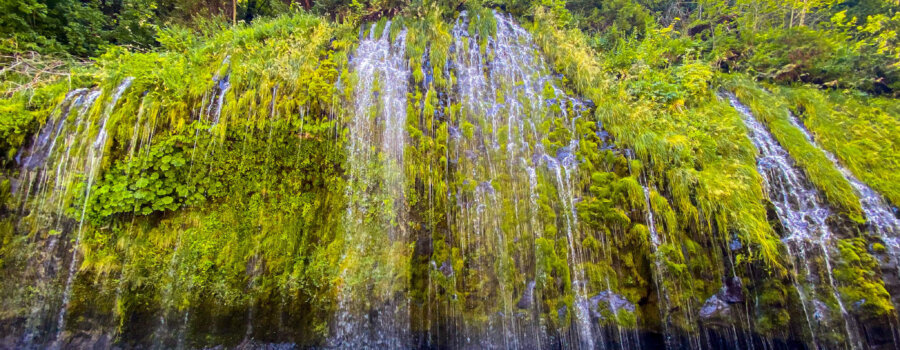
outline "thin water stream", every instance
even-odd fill
[[[848,314],[834,280],[831,253],[834,235],[826,220],[833,214],[819,192],[810,183],[791,158],[787,151],[778,144],[763,124],[756,120],[749,108],[742,104],[734,94],[726,92],[725,96],[731,104],[740,114],[749,131],[749,137],[759,152],[757,167],[764,180],[765,189],[785,230],[783,240],[788,252],[793,259],[795,274],[793,279],[794,285],[801,299],[814,344],[820,343],[816,336],[818,326],[814,325],[810,316],[816,313],[816,288],[823,288],[831,294],[838,306],[844,328],[843,332],[849,339],[847,345],[853,348],[861,347],[852,319]],[[821,254],[824,267],[825,283],[819,282],[815,272],[823,268],[812,258],[812,254]]]

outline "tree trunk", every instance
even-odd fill
[[[805,25],[805,21],[806,15],[809,10],[809,1],[807,0],[802,3],[804,4],[801,10],[800,17],[799,22],[800,20],[799,26],[804,26]]]
[[[794,17],[795,10],[793,6],[791,6],[790,16],[789,21],[789,28],[791,28],[793,27]]]

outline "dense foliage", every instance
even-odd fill
[[[858,191],[826,155],[826,151],[895,207],[900,201],[900,103],[900,4],[884,0],[711,1],[611,0],[375,0],[365,1],[197,0],[0,0],[0,273],[0,326],[17,322],[32,330],[57,324],[32,316],[59,306],[60,295],[72,295],[69,320],[59,332],[87,332],[99,318],[120,344],[140,346],[149,339],[175,347],[182,337],[140,322],[180,325],[197,346],[236,344],[249,338],[317,345],[333,334],[334,314],[351,301],[371,308],[407,299],[412,332],[458,331],[466,326],[487,328],[525,293],[534,293],[539,315],[560,335],[575,324],[578,290],[617,296],[633,307],[599,309],[602,326],[699,335],[697,310],[735,278],[747,311],[730,321],[765,338],[816,342],[816,333],[843,327],[845,317],[877,330],[893,322],[899,285],[888,280],[891,244],[868,229]],[[513,125],[489,125],[486,113],[459,102],[459,77],[451,69],[461,52],[452,32],[463,10],[470,20],[466,32],[485,54],[498,26],[492,11],[511,13],[532,37],[549,67],[541,102],[577,95],[587,108],[546,107],[526,141],[550,155],[565,154],[574,140],[579,172],[564,181],[578,197],[560,205],[562,175],[543,168],[531,174],[503,174],[460,150],[482,150],[505,163],[510,141]],[[827,223],[837,229],[831,256],[809,258],[816,277],[803,280],[757,166],[757,152],[737,111],[720,94],[733,91],[769,131],[836,213]],[[403,58],[411,73],[406,98],[402,168],[375,145],[353,145],[354,89],[360,78],[348,63],[360,39],[404,39]],[[30,166],[42,130],[75,130],[60,139],[66,151],[45,156],[60,168],[41,173]],[[508,105],[537,97],[517,94],[518,82],[500,82],[497,113],[509,113]],[[533,202],[507,199],[475,210],[468,206],[493,192],[534,193]],[[813,345],[829,348],[854,341],[830,332]],[[815,300],[821,318],[809,324],[805,296]],[[391,81],[374,79],[374,95],[385,94]],[[794,115],[813,136],[814,143],[788,121]],[[527,210],[537,214],[527,223],[517,217]],[[38,281],[23,291],[16,282],[30,279]],[[93,92],[102,97],[92,105],[83,102]],[[386,117],[373,112],[370,123],[383,123]],[[370,156],[357,160],[350,147]]]

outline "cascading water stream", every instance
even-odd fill
[[[351,70],[357,79],[353,92],[353,105],[347,152],[350,176],[348,190],[349,203],[345,223],[345,265],[353,265],[341,271],[343,281],[339,295],[339,310],[334,324],[335,335],[329,342],[341,348],[409,348],[409,319],[407,303],[395,296],[395,291],[402,288],[392,285],[402,267],[393,257],[405,255],[406,240],[403,165],[403,154],[405,145],[406,97],[410,72],[405,59],[405,29],[391,42],[391,24],[389,20],[380,34],[376,32],[377,25],[373,25],[367,38],[362,38],[350,62]],[[382,278],[388,281],[387,285],[380,285],[373,275],[385,274]],[[363,260],[375,259],[374,265],[361,265]]]
[[[73,166],[82,166],[83,159],[70,160],[70,150],[80,141],[79,132],[82,125],[87,118],[94,103],[100,95],[100,90],[92,90],[78,89],[69,92],[60,106],[60,113],[53,122],[48,122],[30,148],[21,164],[24,167],[18,183],[25,184],[23,190],[17,192],[23,197],[19,202],[23,204],[22,211],[27,206],[29,197],[33,194],[38,199],[29,210],[30,214],[49,211],[52,215],[50,227],[59,228],[63,211],[63,191],[78,171],[71,171]],[[74,124],[67,120],[73,109],[77,110]],[[55,173],[45,167],[48,163],[56,166]],[[64,154],[54,152],[59,147],[64,150]],[[44,207],[49,200],[51,207]],[[56,146],[61,140],[62,146]]]
[[[808,305],[810,297],[815,292],[796,279],[800,276],[796,270],[797,266],[803,266],[806,274],[806,282],[811,283],[815,281],[813,273],[816,267],[813,261],[808,255],[811,248],[820,250],[824,261],[827,284],[823,287],[831,291],[839,307],[849,345],[853,347],[861,347],[848,314],[834,282],[829,249],[833,235],[825,220],[833,213],[824,203],[820,194],[806,179],[805,175],[800,172],[786,150],[782,148],[768,131],[752,114],[748,107],[742,104],[733,93],[724,91],[723,95],[740,114],[749,131],[749,137],[759,152],[757,167],[764,181],[766,191],[775,208],[786,235],[783,240],[790,256],[794,259],[795,270],[794,285],[801,299],[801,303],[809,325],[814,347],[818,347],[818,342],[810,316],[815,306]]]
[[[222,109],[225,103],[225,97],[231,87],[230,76],[230,67],[231,57],[227,55],[220,65],[220,71],[224,66],[227,70],[222,76],[217,72],[213,79],[214,85],[213,93],[210,97],[204,116],[213,126],[219,123],[221,116]]]
[[[860,200],[860,206],[866,218],[869,230],[885,244],[889,262],[896,270],[897,276],[900,277],[900,221],[890,206],[881,195],[857,178],[849,169],[842,165],[835,155],[817,144],[812,134],[805,126],[793,113],[789,112],[788,119],[792,125],[801,131],[809,143],[821,151],[844,177],[853,188]],[[894,303],[897,304],[896,297]]]
[[[67,93],[63,100],[57,108],[57,112],[40,131],[26,153],[24,159],[18,156],[20,165],[27,170],[30,170],[41,167],[49,156],[54,147],[56,141],[63,129],[67,118],[70,112],[84,103],[84,97],[88,91],[87,89],[76,89]]]
[[[99,95],[99,91],[89,91],[85,89],[76,89],[68,93],[48,122],[39,133],[28,149],[22,154],[18,158],[23,170],[18,182],[27,184],[17,192],[21,197],[22,211],[24,211],[28,197],[33,191],[40,200],[29,210],[33,214],[46,209],[53,215],[47,226],[55,230],[61,230],[62,204],[48,208],[44,208],[48,195],[58,195],[59,181],[55,183],[55,190],[47,193],[48,189],[54,184],[47,179],[53,174],[52,169],[44,168],[47,161],[52,155],[59,139],[63,138],[64,146],[68,150],[70,139],[66,135],[71,132],[68,128],[67,118],[74,113],[79,122]],[[22,346],[31,346],[37,334],[42,314],[46,312],[47,296],[42,296],[32,309],[26,322],[26,329],[22,342]],[[46,249],[51,254],[55,251],[59,241],[59,235],[52,235]],[[44,270],[55,270],[59,267],[42,266],[37,268]]]
[[[658,253],[661,242],[656,227],[655,219],[651,202],[650,191],[648,185],[642,184],[643,191],[645,200],[647,228],[650,234],[651,252],[655,266],[654,273],[654,279],[656,282],[657,298],[662,302],[662,307],[660,311],[661,321],[664,330],[665,344],[667,348],[670,346],[670,336],[668,314],[670,307],[669,294],[662,281],[663,273],[662,263]]]
[[[464,255],[473,250],[485,250],[487,255],[498,257],[502,264],[508,255],[504,248],[504,232],[500,229],[498,206],[503,203],[505,196],[510,194],[503,192],[497,193],[494,181],[498,172],[504,169],[495,161],[501,156],[496,132],[499,122],[498,118],[503,115],[495,103],[497,82],[491,81],[497,79],[483,57],[479,43],[481,36],[470,37],[468,30],[469,20],[467,13],[462,13],[452,31],[454,41],[451,65],[457,77],[457,90],[464,115],[459,118],[473,127],[463,127],[472,132],[473,137],[483,136],[482,140],[463,140],[456,146],[464,149],[463,153],[468,161],[461,161],[459,171],[466,174],[467,182],[477,184],[471,197],[463,204],[460,212],[461,226],[466,228],[460,238],[461,250]],[[489,328],[493,329],[498,321],[501,337],[496,340],[504,342],[504,346],[517,346],[518,338],[516,334],[517,326],[515,318],[498,315],[513,315],[513,297],[505,284],[500,283],[500,311],[490,321]],[[474,126],[480,124],[484,117],[492,132],[483,131],[476,136]],[[491,262],[480,261],[479,265],[486,269],[495,269]],[[466,329],[467,339],[478,336],[476,330]],[[510,163],[517,159],[510,156]],[[510,113],[510,122],[515,117]]]
[[[19,193],[22,197],[23,208],[29,204],[28,198],[33,194],[35,199],[28,212],[34,219],[33,228],[42,225],[41,217],[46,214],[51,215],[47,227],[59,231],[63,229],[66,190],[74,183],[76,176],[87,173],[85,167],[90,165],[89,159],[82,158],[93,144],[81,141],[86,139],[85,134],[89,132],[91,107],[101,94],[99,90],[76,89],[68,93],[61,105],[59,115],[46,124],[43,130],[31,146],[23,162],[23,171],[19,182],[27,184]],[[35,307],[29,319],[29,326],[23,338],[23,346],[32,346],[42,314],[42,308]],[[65,311],[71,289],[71,276],[74,269],[72,261],[69,267],[69,275],[62,299],[62,307],[57,313],[57,332],[52,340],[58,339]],[[60,238],[58,234],[52,236],[46,250],[47,254],[53,255]],[[69,117],[75,109],[75,121],[70,121]],[[44,303],[49,296],[45,296],[37,301]],[[57,270],[61,267],[57,266],[53,268],[43,267],[45,269]],[[76,258],[73,251],[72,259]]]
[[[849,182],[859,197],[861,206],[871,230],[875,234],[887,245],[890,254],[900,272],[900,225],[900,221],[894,213],[889,204],[884,200],[882,196],[857,178],[849,169],[842,165],[835,155],[819,146],[810,132],[794,114],[790,113],[788,119],[790,123],[803,132],[808,142],[823,152],[826,156]]]
[[[85,100],[78,114],[74,124],[68,127],[63,135],[64,143],[64,152],[53,161],[56,165],[55,174],[53,178],[53,191],[47,194],[46,187],[37,191],[41,203],[36,208],[43,208],[45,200],[50,200],[52,207],[47,210],[54,210],[57,228],[62,223],[65,201],[64,195],[77,176],[84,173],[83,167],[86,161],[81,157],[85,154],[84,145],[79,142],[85,137],[80,132],[88,133],[90,124],[89,120],[91,108],[102,93],[98,90],[93,90],[85,96]],[[78,148],[74,154],[72,148]]]
[[[587,108],[584,103],[566,94],[541,58],[528,32],[514,22],[511,17],[495,13],[496,31],[494,36],[470,31],[471,21],[485,21],[463,11],[454,26],[450,66],[456,78],[455,92],[461,105],[461,115],[453,130],[459,130],[454,138],[459,165],[457,170],[465,181],[457,190],[459,213],[456,226],[462,228],[459,247],[462,252],[479,251],[476,255],[489,259],[478,263],[499,281],[495,316],[490,318],[489,330],[493,343],[479,343],[484,347],[538,347],[542,339],[549,339],[546,330],[539,320],[517,315],[516,309],[532,308],[525,298],[534,293],[529,271],[525,271],[525,288],[516,304],[515,287],[502,282],[511,278],[506,273],[517,266],[504,265],[506,261],[522,261],[528,259],[506,249],[506,242],[527,239],[533,241],[542,235],[538,187],[541,178],[547,179],[555,191],[555,198],[548,198],[559,208],[568,248],[568,264],[572,278],[571,288],[575,295],[574,310],[553,310],[561,315],[572,311],[577,340],[565,342],[576,348],[603,348],[607,344],[602,330],[598,331],[591,318],[596,303],[606,300],[615,316],[621,306],[612,304],[616,297],[612,292],[589,298],[587,278],[583,270],[584,254],[581,247],[582,234],[576,206],[580,193],[576,180],[578,173],[576,120]],[[543,128],[556,121],[553,127],[565,129],[570,138],[561,140],[548,151],[543,144],[552,136]],[[619,328],[619,343],[627,347],[628,340]],[[514,223],[504,224],[503,217],[513,218]],[[467,186],[475,187],[471,197],[467,193]],[[477,337],[477,330],[467,329],[467,333]]]
[[[657,191],[650,187],[647,174],[639,173],[636,177],[641,186],[644,202],[644,210],[645,226],[649,232],[650,253],[653,264],[651,268],[656,291],[657,300],[661,303],[658,307],[662,327],[663,345],[667,349],[677,349],[683,346],[672,328],[674,328],[671,319],[673,310],[682,306],[673,307],[673,295],[681,295],[683,291],[679,291],[676,284],[674,292],[666,284],[664,279],[667,278],[664,259],[660,250],[661,246],[666,243],[664,237],[661,237],[658,228],[656,215],[651,194]],[[690,330],[694,331],[693,311],[690,300],[680,299],[676,301],[683,302],[687,308],[684,312],[689,322]],[[688,334],[688,339],[690,348],[702,348],[699,334],[695,336]],[[632,150],[624,150],[629,161],[633,160],[634,154]],[[629,164],[629,172],[634,171]]]
[[[108,137],[107,127],[109,118],[122,95],[133,82],[133,78],[129,77],[124,79],[112,94],[103,111],[100,121],[100,128],[92,143],[85,145],[87,153],[87,162],[84,169],[84,173],[87,179],[86,183],[84,201],[82,205],[82,211],[77,230],[76,238],[72,250],[72,255],[62,299],[62,306],[59,312],[56,342],[60,341],[65,328],[66,315],[78,263],[78,254],[83,233],[83,227],[92,185],[103,157]]]
[[[136,118],[132,132],[132,137],[128,145],[127,151],[129,160],[133,160],[135,152],[140,146],[138,141],[145,126],[142,123],[145,112],[144,102],[146,99],[146,92],[144,92]]]
[[[179,233],[172,255],[167,265],[167,271],[166,276],[169,280],[162,293],[161,300],[159,320],[154,336],[156,338],[154,349],[160,349],[165,348],[167,339],[172,336],[171,334],[172,328],[167,321],[171,318],[171,314],[176,309],[174,304],[173,297],[176,287],[178,263],[177,265],[178,254],[182,244],[184,233]],[[175,336],[183,336],[180,331]],[[188,313],[184,312],[184,317],[187,318]]]

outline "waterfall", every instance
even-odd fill
[[[161,293],[159,323],[153,335],[155,339],[155,348],[163,349],[166,345],[166,340],[170,339],[174,336],[180,336],[179,331],[172,332],[173,328],[169,325],[169,321],[175,308],[173,297],[175,291],[177,280],[176,274],[178,268],[177,261],[179,250],[182,244],[184,233],[179,233],[172,255],[166,267],[167,271],[166,276],[169,280],[164,289]],[[184,317],[186,318],[189,313],[185,312]]]
[[[457,225],[460,229],[459,248],[463,253],[482,257],[473,268],[497,280],[497,301],[488,325],[489,341],[477,346],[518,348],[541,346],[537,342],[548,338],[540,321],[516,309],[531,308],[529,301],[516,303],[530,293],[535,271],[525,271],[524,292],[517,292],[518,287],[505,282],[522,277],[508,275],[509,271],[522,268],[521,262],[534,257],[517,255],[507,249],[507,242],[524,239],[532,242],[542,236],[538,186],[540,177],[549,180],[557,194],[550,200],[558,206],[566,236],[575,302],[573,322],[576,326],[577,339],[567,343],[576,348],[604,347],[603,333],[596,330],[591,321],[590,311],[598,299],[588,297],[589,290],[582,266],[584,255],[581,249],[582,232],[575,207],[581,192],[575,184],[578,170],[577,152],[579,146],[575,130],[576,119],[588,108],[581,101],[566,94],[539,55],[530,34],[508,16],[494,13],[492,18],[496,23],[496,34],[492,37],[485,33],[470,33],[471,22],[489,20],[462,12],[452,31],[454,41],[451,50],[451,68],[457,79],[455,91],[462,107],[460,116],[454,127],[462,133],[454,138],[460,178],[466,179],[457,191],[459,210]],[[544,149],[550,135],[541,130],[543,124],[558,120],[571,137]],[[477,336],[476,331],[467,328],[467,340]],[[553,311],[563,316],[569,311],[562,309]]]
[[[643,193],[646,227],[649,233],[650,252],[653,265],[651,267],[655,284],[656,292],[659,303],[659,313],[662,329],[663,343],[666,349],[677,349],[684,346],[672,324],[671,318],[676,307],[681,308],[673,303],[673,295],[682,295],[682,291],[678,289],[678,285],[674,286],[675,292],[666,285],[667,271],[660,247],[665,243],[665,237],[661,237],[658,228],[651,193],[658,195],[655,189],[652,189],[648,183],[648,176],[641,174],[639,178]],[[696,331],[693,319],[694,315],[691,305],[691,300],[683,300],[688,298],[683,298],[675,301],[685,303],[688,309],[683,311],[688,320],[689,331]],[[692,348],[702,347],[699,336],[688,334],[688,346]],[[634,154],[627,150],[630,160]],[[738,344],[735,340],[734,344]]]
[[[62,340],[61,336],[65,329],[66,315],[78,264],[78,255],[83,233],[83,227],[92,185],[97,174],[105,151],[108,134],[107,130],[109,118],[122,95],[133,81],[132,76],[124,79],[112,94],[104,109],[99,121],[100,126],[93,142],[87,145],[87,157],[83,173],[87,178],[85,190],[84,201],[74,244],[62,299],[62,305],[59,313],[56,339],[57,343]]]
[[[72,154],[73,147],[83,147],[81,133],[87,132],[83,126],[87,121],[92,106],[102,93],[98,90],[77,89],[68,93],[58,109],[58,116],[47,123],[27,151],[21,163],[23,170],[19,179],[20,186],[24,185],[18,192],[24,211],[30,195],[38,199],[28,211],[33,215],[40,211],[48,211],[54,215],[51,219],[50,227],[59,228],[60,220],[63,213],[63,193],[84,164],[82,157],[84,152],[77,150]],[[74,122],[68,120],[74,109],[76,113]],[[56,170],[47,168],[47,164],[54,166]]]
[[[463,129],[467,135],[456,144],[458,157],[460,148],[465,157],[459,160],[459,172],[463,174],[467,186],[475,188],[468,196],[463,196],[457,225],[463,229],[460,233],[460,249],[464,256],[474,251],[484,251],[484,257],[493,256],[501,265],[495,267],[493,261],[480,260],[477,269],[502,281],[501,273],[509,266],[503,266],[508,257],[504,243],[504,233],[500,228],[500,212],[498,208],[508,193],[497,193],[496,172],[503,170],[496,161],[500,146],[495,133],[482,133],[472,128],[484,119],[492,130],[496,130],[502,114],[494,103],[496,95],[494,83],[489,77],[488,64],[482,54],[479,42],[488,33],[477,33],[481,36],[470,37],[468,30],[469,24],[468,14],[463,12],[452,30],[454,41],[451,56],[451,68],[457,76],[456,90],[463,110],[458,127]],[[504,346],[516,346],[518,328],[513,313],[513,295],[506,285],[499,283],[500,297],[498,309],[490,320],[490,333],[500,334],[495,340],[504,342]],[[476,329],[466,328],[466,339],[481,338]],[[516,158],[510,156],[511,162],[515,162]],[[510,113],[511,123],[514,116]],[[469,140],[469,135],[476,139]]]
[[[333,338],[329,342],[341,348],[409,348],[409,317],[405,297],[397,295],[396,291],[405,289],[393,284],[403,282],[404,262],[394,259],[407,255],[405,219],[406,206],[404,197],[403,154],[405,145],[406,97],[410,72],[405,59],[405,29],[391,42],[391,24],[389,20],[381,33],[376,33],[377,24],[372,26],[368,37],[362,38],[350,62],[350,69],[357,79],[353,89],[353,96],[347,153],[350,176],[347,197],[349,201],[345,221],[345,253],[343,260],[342,281]]]
[[[798,293],[810,330],[814,347],[819,346],[811,316],[822,317],[817,311],[816,304],[821,303],[816,299],[814,288],[805,284],[816,282],[815,270],[817,269],[811,255],[818,251],[823,256],[827,284],[819,286],[831,292],[839,307],[849,345],[853,348],[860,347],[852,322],[837,290],[831,266],[831,246],[833,234],[826,221],[832,213],[825,203],[821,195],[809,182],[790,157],[786,150],[779,145],[763,124],[755,119],[748,107],[742,104],[733,93],[725,92],[725,96],[741,116],[749,131],[749,136],[758,151],[757,168],[764,181],[766,191],[785,230],[784,242],[789,254],[793,259],[794,271],[794,286]],[[805,283],[797,280],[805,272]],[[803,268],[802,272],[796,269]]]
[[[661,322],[664,328],[665,342],[668,349],[671,335],[670,335],[668,315],[670,308],[669,294],[662,281],[663,275],[663,269],[658,252],[661,241],[656,226],[655,219],[651,202],[650,191],[648,185],[642,184],[645,201],[647,227],[650,233],[651,253],[653,255],[654,269],[654,279],[656,283],[656,287],[658,300],[662,303],[660,310]]]
[[[19,184],[26,184],[16,192],[21,198],[22,208],[19,212],[24,212],[27,205],[28,196],[35,192],[35,197],[40,199],[30,208],[29,212],[36,213],[40,210],[49,210],[53,216],[48,224],[52,229],[61,230],[62,200],[58,192],[61,181],[52,181],[48,178],[53,175],[52,169],[45,169],[48,159],[53,156],[58,141],[64,143],[63,147],[67,156],[73,138],[68,137],[68,133],[72,133],[99,95],[99,91],[90,91],[86,89],[76,89],[67,94],[28,148],[17,158],[22,166],[22,172],[19,179]],[[31,346],[38,334],[42,316],[49,298],[43,296],[37,300],[26,321],[25,335],[22,340],[23,346]],[[59,242],[59,235],[52,235],[47,246],[47,254],[53,254]],[[67,120],[73,113],[77,120],[75,128]],[[50,198],[50,208],[43,207],[46,197],[59,196]],[[61,166],[57,171],[57,179],[61,178],[58,173],[64,170]],[[55,205],[55,197],[60,199],[59,206]]]
[[[826,156],[849,182],[860,199],[861,206],[870,227],[870,231],[880,238],[886,245],[891,258],[900,273],[900,226],[900,222],[890,206],[877,192],[861,181],[848,169],[839,162],[835,155],[819,146],[810,132],[794,114],[789,113],[789,122],[803,133],[808,142],[823,152]]]
[[[79,262],[79,253],[84,223],[91,187],[98,174],[109,137],[109,120],[120,98],[133,82],[133,78],[129,77],[122,80],[114,90],[110,91],[105,105],[97,117],[93,117],[92,107],[102,94],[100,90],[74,89],[67,94],[30,145],[18,158],[22,167],[16,192],[21,205],[20,214],[28,213],[32,229],[44,228],[64,232],[64,211],[67,204],[67,194],[74,184],[84,180],[84,195],[79,223],[76,228],[59,309],[56,313],[56,329],[52,339],[54,346],[61,346],[62,334],[65,330],[66,317]],[[24,346],[31,346],[37,335],[36,328],[41,322],[41,307],[35,307],[29,317],[22,342]],[[60,239],[59,235],[51,235],[44,254],[52,256]],[[46,296],[37,298],[37,303],[47,303]],[[43,269],[59,269],[44,266]]]
[[[445,5],[417,8],[417,12],[374,12],[363,20],[394,15],[353,29],[346,25],[302,13],[299,21],[235,26],[214,40],[204,32],[196,41],[211,41],[209,47],[121,54],[122,66],[105,56],[67,83],[51,85],[26,105],[30,138],[7,143],[19,167],[0,174],[0,198],[12,187],[9,210],[1,209],[0,258],[3,292],[0,348],[85,348],[562,349],[711,349],[880,348],[888,345],[884,313],[890,308],[877,278],[900,271],[900,223],[889,202],[851,173],[836,156],[822,149],[859,196],[870,231],[861,240],[839,226],[845,223],[778,140],[732,93],[686,102],[666,112],[670,104],[596,79],[566,77],[556,71],[602,73],[603,64],[571,67],[593,57],[578,47],[550,48],[568,32],[545,32],[542,10],[534,9],[534,28],[476,2],[448,10]],[[636,125],[622,125],[643,112],[669,113]],[[169,62],[174,68],[161,74],[145,70],[147,62]],[[791,114],[788,120],[816,147],[816,138]],[[555,61],[545,60],[538,44],[545,46]],[[740,115],[745,129],[732,127]],[[134,79],[122,72],[142,72]]]
[[[222,109],[225,103],[225,97],[231,87],[230,76],[230,56],[226,56],[222,63],[220,65],[219,72],[224,68],[228,70],[224,74],[216,73],[212,80],[215,83],[212,94],[209,98],[204,116],[213,126],[219,123],[221,116]]]
[[[24,155],[23,159],[20,154],[20,165],[27,170],[31,170],[42,167],[53,149],[56,141],[62,131],[69,113],[74,109],[76,109],[84,103],[84,97],[88,90],[83,88],[71,91],[67,93],[63,100],[57,108],[57,112],[53,115],[39,132]]]

